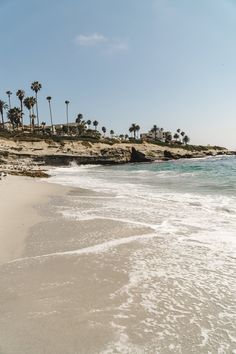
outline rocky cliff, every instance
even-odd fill
[[[30,139],[23,140],[0,138],[0,158],[1,170],[5,169],[9,166],[13,166],[13,169],[38,168],[45,165],[58,166],[67,165],[74,161],[79,164],[119,164],[133,162],[151,162],[156,160],[167,161],[165,160],[184,158],[196,158],[208,156],[235,154],[223,148],[207,148],[193,147],[188,149],[181,147],[162,146],[145,142],[141,144],[121,143],[116,143],[112,145],[104,142],[99,142],[93,143],[86,141],[77,141],[65,140],[55,141],[51,139]]]

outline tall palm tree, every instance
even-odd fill
[[[22,89],[18,90],[16,93],[17,98],[18,97],[20,101],[21,111],[22,118],[21,119],[22,129],[23,127],[23,113],[24,115],[23,110],[23,102],[25,95],[25,94],[24,90],[20,90]]]
[[[157,125],[153,125],[153,128],[151,130],[154,134],[154,138],[156,141],[157,137],[157,131],[159,131],[159,127],[158,129]]]
[[[11,97],[12,93],[9,89],[9,91],[6,91],[7,97],[8,95],[9,105],[9,109],[11,109]]]
[[[27,108],[29,112],[30,124],[30,130],[32,130],[32,126],[35,127],[32,124],[32,115],[34,115],[34,106],[36,103],[36,101],[35,97],[26,97],[23,102],[25,107]]]
[[[89,128],[90,130],[90,126],[92,122],[90,121],[92,120],[87,120],[86,124],[87,124]]]
[[[99,124],[97,120],[94,120],[93,123],[94,129],[97,130],[97,128],[98,124]]]
[[[132,131],[134,135],[134,139],[136,139],[136,131],[137,133],[140,129],[140,126],[135,123],[133,123],[129,129],[129,132],[132,133]]]
[[[41,90],[42,86],[38,81],[36,81],[31,84],[31,88],[35,93],[36,104],[36,108],[37,124],[39,128],[39,121],[38,106],[38,92]]]
[[[50,116],[51,128],[53,134],[53,119],[52,114],[51,101],[52,97],[51,96],[47,96],[47,98],[46,98],[49,104],[49,110]]]
[[[5,125],[4,120],[4,110],[7,110],[8,108],[8,106],[4,101],[0,100],[0,113],[2,122],[2,126],[4,130],[4,123]]]
[[[102,132],[103,132],[105,138],[106,131],[106,127],[103,126],[102,128]]]
[[[65,101],[66,107],[66,113],[67,127],[67,133],[69,133],[69,114],[68,107],[70,102],[67,100]]]
[[[111,139],[112,137],[113,139],[114,134],[114,130],[110,130]]]
[[[177,130],[178,135],[179,133],[180,135],[181,130],[179,127]]]

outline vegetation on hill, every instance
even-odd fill
[[[8,102],[7,104],[4,100],[0,100],[0,137],[17,139],[22,140],[38,140],[50,138],[55,141],[70,140],[77,140],[93,142],[97,142],[101,141],[108,144],[121,143],[140,144],[146,141],[150,143],[162,146],[169,146],[179,148],[183,148],[190,151],[205,151],[216,147],[206,146],[199,146],[189,145],[190,139],[180,128],[175,133],[167,132],[162,128],[158,128],[157,125],[153,125],[149,132],[144,134],[139,134],[141,126],[135,123],[130,124],[129,133],[132,135],[124,134],[116,135],[114,130],[110,129],[107,135],[108,129],[104,126],[101,127],[101,134],[99,130],[100,123],[96,120],[84,119],[83,114],[79,113],[71,124],[70,120],[69,111],[70,100],[65,100],[65,124],[55,124],[52,107],[53,101],[51,96],[45,97],[48,103],[50,124],[46,124],[44,119],[40,124],[40,118],[38,106],[39,94],[42,88],[41,82],[36,81],[31,84],[31,89],[33,92],[33,96],[26,96],[25,91],[21,89],[16,91],[16,96],[19,101],[19,106],[12,107],[12,91],[6,91]],[[224,148],[217,147],[219,150]]]

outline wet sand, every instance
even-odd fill
[[[65,206],[73,205],[73,196],[77,198],[91,196],[94,192],[77,189],[70,189],[23,178],[10,177],[0,185],[1,192],[4,197],[4,206],[1,201],[1,232],[0,301],[1,306],[0,327],[0,354],[35,354],[96,353],[109,352],[109,343],[119,342],[120,348],[117,352],[122,352],[122,345],[126,340],[121,331],[113,321],[114,316],[119,316],[119,308],[125,303],[127,295],[115,295],[128,282],[129,252],[137,247],[135,241],[144,235],[148,237],[152,230],[144,227],[130,226],[126,223],[105,219],[81,220],[66,219],[62,215]]]
[[[144,353],[179,354],[235,353],[235,273],[231,258],[215,249],[199,238],[190,238],[181,234],[181,240],[164,224],[164,233],[160,227],[155,229],[147,226],[145,218],[132,222],[129,216],[132,209],[127,206],[129,199],[120,199],[111,194],[103,193],[77,188],[70,188],[23,178],[11,178],[1,183],[1,230],[0,245],[1,253],[0,276],[0,354],[89,354],[93,353],[114,354]],[[144,203],[136,198],[135,203]],[[222,259],[225,269],[222,273]],[[122,207],[122,214],[118,206]]]

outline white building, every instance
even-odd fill
[[[155,140],[155,139],[160,141],[164,141],[165,137],[165,132],[161,129],[158,128],[155,133],[153,130],[151,130],[147,133],[140,134],[140,138],[144,140]]]

